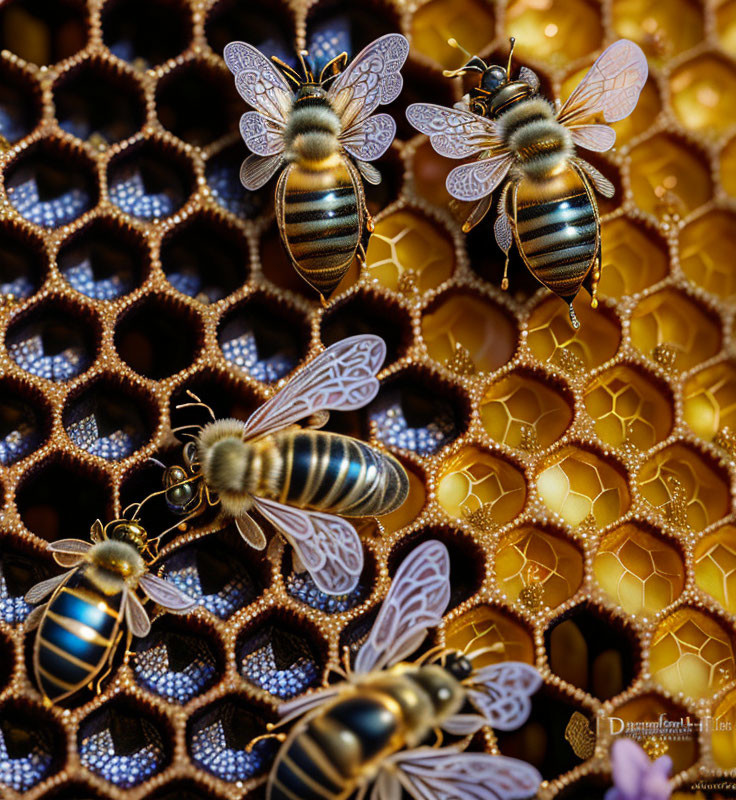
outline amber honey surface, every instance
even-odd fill
[[[453,597],[439,638],[458,648],[480,635],[488,662],[512,658],[536,664],[545,679],[525,727],[509,734],[486,733],[476,744],[535,763],[545,778],[540,797],[590,800],[606,793],[612,718],[636,725],[689,718],[706,724],[667,745],[679,797],[703,797],[696,784],[736,768],[736,522],[733,497],[736,444],[736,364],[734,354],[736,199],[736,4],[730,0],[435,0],[412,2],[236,2],[232,0],[6,0],[0,7],[0,380],[0,769],[3,799],[260,798],[272,748],[244,749],[282,700],[319,684],[344,645],[359,640],[401,557],[417,541],[438,536],[451,550]],[[26,589],[55,571],[44,542],[85,535],[91,525],[159,487],[160,466],[178,460],[170,427],[191,420],[177,406],[191,389],[221,415],[245,416],[320,346],[366,330],[385,336],[389,350],[379,397],[367,410],[332,418],[330,429],[376,439],[401,457],[410,474],[410,499],[380,525],[365,523],[366,569],[355,596],[328,600],[278,551],[278,564],[254,554],[208,516],[167,541],[161,571],[202,601],[186,618],[161,617],[125,665],[118,663],[99,697],[88,692],[66,708],[45,709],[31,681],[32,635],[24,629]],[[616,195],[601,203],[603,272],[599,310],[581,296],[575,304],[582,328],[571,329],[564,304],[541,288],[512,260],[509,293],[498,290],[503,264],[488,220],[466,238],[448,209],[444,178],[451,166],[403,121],[404,106],[417,100],[453,104],[464,90],[440,73],[463,62],[448,36],[487,59],[504,61],[510,35],[517,37],[516,62],[534,68],[549,94],[566,98],[602,48],[620,36],[638,41],[649,57],[650,76],[634,114],[617,124],[617,148],[590,160],[615,183]],[[362,275],[354,268],[324,310],[291,269],[280,248],[272,210],[272,187],[248,196],[236,176],[245,151],[236,129],[243,107],[220,55],[228,40],[243,39],[285,58],[319,31],[324,40],[350,29],[356,50],[380,34],[400,29],[412,44],[403,94],[393,107],[399,137],[379,166],[385,182],[367,195],[376,224]],[[590,722],[572,745],[566,730],[576,711]],[[146,520],[153,531],[173,523],[162,509]]]

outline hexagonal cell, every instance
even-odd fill
[[[154,140],[148,139],[141,144],[127,149],[112,159],[108,166],[108,192],[110,201],[124,212],[144,220],[156,220],[172,215],[184,204],[194,188],[194,176],[191,162],[182,152]]]
[[[505,364],[512,356],[516,347],[518,333],[515,321],[509,314],[494,303],[474,294],[453,292],[440,297],[425,310],[422,320],[422,333],[429,354],[435,361],[463,374],[493,371]]]
[[[63,424],[69,438],[79,448],[91,454],[110,461],[117,461],[127,458],[149,441],[157,424],[157,408],[154,400],[145,390],[111,376],[96,379],[81,392],[69,398],[63,413]]]
[[[144,280],[150,270],[150,256],[147,244],[135,230],[122,224],[114,218],[101,217],[93,220],[64,241],[57,255],[57,263],[62,274],[71,286],[82,294],[97,300],[113,300],[131,291]]]
[[[24,545],[19,548],[15,542],[4,538],[0,540],[0,619],[10,625],[22,623],[33,608],[24,600],[27,590],[51,575],[51,569],[37,550]]]
[[[221,800],[221,796],[213,792],[210,786],[201,785],[190,778],[175,780],[165,784],[161,788],[146,795],[146,800]],[[76,800],[76,798],[69,798],[69,800]]]
[[[726,525],[700,539],[696,545],[693,555],[695,581],[698,586],[713,597],[730,613],[736,613],[736,526]]]
[[[117,323],[115,334],[115,346],[121,358],[136,372],[150,378],[161,379],[177,373],[190,365],[196,358],[201,345],[202,334],[201,319],[193,310],[166,297],[147,295],[140,301],[126,310]]]
[[[639,43],[648,55],[660,58],[669,58],[692,47],[704,37],[704,26],[702,10],[696,0],[674,0],[664,5],[656,0],[613,0],[612,21],[617,34]]]
[[[79,0],[64,0],[51,4],[41,0],[10,0],[0,11],[0,49],[7,49],[24,59],[40,66],[48,65],[69,57],[85,46],[87,37],[84,3]]]
[[[692,145],[667,134],[659,133],[636,145],[630,152],[630,179],[635,201],[641,209],[659,218],[669,215],[684,217],[709,200],[713,193],[709,167],[705,159]]]
[[[736,102],[736,70],[730,61],[713,54],[703,54],[679,66],[670,76],[671,101],[673,110],[684,127],[709,135],[718,136],[732,126],[731,110]]]
[[[550,669],[564,681],[591,694],[601,700],[608,700],[624,691],[633,681],[639,669],[640,655],[635,631],[603,615],[593,608],[582,606],[573,611],[562,620],[556,620],[545,632],[545,643]]]
[[[662,109],[662,103],[657,84],[654,79],[650,76],[641,92],[636,108],[629,116],[611,125],[616,133],[616,143],[618,147],[625,146],[634,138],[642,134],[652,126]]]
[[[565,391],[546,376],[540,377],[521,371],[516,371],[489,386],[479,406],[479,411],[484,428],[494,441],[531,452],[548,447],[561,437],[572,421],[573,417],[572,400]]]
[[[732,362],[724,362],[700,371],[686,381],[683,391],[683,411],[685,420],[697,436],[712,441],[718,432],[728,428],[733,430],[736,426],[736,365]]]
[[[44,139],[32,144],[6,167],[5,182],[8,199],[19,214],[34,224],[52,229],[68,224],[95,205],[97,201],[97,190],[94,165],[85,154],[66,145]]]
[[[292,14],[287,3],[283,0],[253,0],[245,5],[237,0],[220,0],[213,4],[207,14],[205,32],[208,41],[213,51],[219,54],[229,42],[239,39],[249,42],[263,51],[267,56],[274,55],[297,68],[293,41],[294,35]]]
[[[229,363],[263,382],[274,382],[285,376],[305,357],[310,341],[309,327],[303,316],[293,308],[264,295],[252,295],[229,311],[222,320],[218,335],[218,341],[224,357]]]
[[[489,532],[509,522],[522,511],[526,498],[526,483],[522,472],[506,460],[477,447],[468,446],[462,449],[442,465],[437,484],[437,499],[445,511],[455,518],[468,520],[473,526]]]
[[[732,632],[727,629],[722,622],[703,612],[689,607],[682,607],[666,618],[658,626],[652,640],[650,655],[650,669],[654,681],[672,693],[681,693],[692,699],[708,698],[736,678],[736,665]]]
[[[32,131],[39,122],[41,115],[41,99],[37,84],[31,79],[27,73],[4,61],[0,66],[0,134],[10,143],[14,143]]]
[[[426,497],[425,477],[418,474],[410,464],[403,463],[409,478],[409,493],[407,498],[397,510],[380,518],[381,524],[386,532],[392,533],[408,525],[416,519],[424,508]]]
[[[729,255],[736,246],[736,215],[723,210],[713,210],[689,223],[680,233],[680,262],[683,270],[690,280],[712,293],[725,298],[736,294],[736,277],[728,265]]]
[[[223,698],[197,712],[190,718],[187,728],[187,745],[190,757],[198,767],[229,783],[246,780],[264,772],[269,768],[279,746],[273,738],[258,741],[251,749],[247,749],[252,740],[266,732],[266,721],[263,709],[238,696],[232,695]]]
[[[17,300],[22,300],[32,295],[45,280],[48,267],[48,260],[43,241],[29,231],[10,221],[6,221],[0,228],[0,295],[11,295]]]
[[[400,373],[383,384],[377,397],[368,407],[368,418],[377,425],[377,438],[386,445],[413,451],[421,455],[430,455],[458,437],[466,425],[467,409],[461,402],[453,389],[422,371],[412,369]]]
[[[156,95],[157,114],[163,126],[187,143],[198,146],[205,146],[238,128],[238,121],[243,109],[243,102],[236,91],[232,76],[228,70],[215,68],[203,61],[190,61],[170,72],[158,83]]]
[[[219,216],[200,213],[189,218],[166,235],[161,245],[161,263],[169,281],[179,292],[206,302],[215,302],[237,290],[248,280],[250,261],[248,242],[238,228]]]
[[[212,196],[221,207],[240,218],[249,219],[255,217],[261,213],[269,195],[267,188],[262,191],[254,192],[249,191],[244,188],[239,178],[240,167],[243,160],[243,146],[238,142],[233,145],[219,151],[207,160],[205,167],[205,177]]]
[[[618,349],[621,339],[619,324],[601,309],[592,309],[586,298],[579,298],[573,305],[581,325],[577,330],[572,328],[569,320],[568,307],[558,297],[548,297],[534,309],[528,321],[528,344],[534,356],[545,362],[552,362],[567,372],[578,375],[603,363],[613,357]]]
[[[506,12],[505,25],[506,35],[516,37],[519,56],[546,60],[555,65],[561,65],[580,58],[599,48],[603,37],[602,21],[599,8],[587,0],[551,0],[541,3],[530,0],[512,0]]]
[[[677,599],[682,592],[685,580],[685,567],[681,553],[671,541],[638,523],[627,523],[612,531],[603,538],[594,559],[594,573],[599,584],[613,602],[631,614],[653,614],[665,608]]]
[[[61,767],[64,760],[64,738],[55,721],[44,711],[25,702],[10,701],[5,703],[0,711],[0,783],[19,793],[27,791]]]
[[[156,620],[149,635],[143,639],[137,640],[135,646],[135,656],[132,662],[133,673],[138,684],[152,693],[169,701],[182,705],[205,692],[221,675],[223,666],[218,644],[212,632],[205,629],[193,629],[192,621],[183,624],[169,614]]]
[[[450,69],[456,69],[465,63],[467,59],[459,50],[451,48],[447,43],[448,38],[453,37],[471,52],[481,52],[494,37],[494,18],[492,6],[480,0],[431,0],[413,13],[412,18],[411,37],[416,50],[443,67]]]
[[[449,624],[447,628],[446,639],[446,647],[462,651],[474,639],[480,635],[473,647],[486,651],[477,657],[474,662],[476,669],[492,664],[510,660],[523,662],[534,665],[534,646],[532,637],[526,626],[506,611],[487,605],[481,605],[463,614]]]
[[[90,139],[96,143],[113,143],[129,137],[141,128],[145,120],[145,102],[140,85],[127,71],[116,67],[101,59],[85,60],[73,69],[62,74],[54,86],[54,101],[57,118],[62,129],[84,140]]]
[[[114,55],[143,69],[161,63],[181,53],[190,43],[192,35],[192,22],[189,8],[178,0],[107,0],[103,8],[101,18],[104,42]],[[139,23],[145,19],[145,26]]]
[[[601,227],[601,238],[604,243],[602,250],[602,268],[599,292],[602,296],[617,297],[638,293],[667,276],[669,257],[666,244],[655,230],[624,216],[603,223]]]
[[[576,545],[558,533],[527,525],[512,531],[504,536],[499,542],[494,564],[497,583],[501,589],[512,601],[524,604],[524,590],[533,585],[541,587],[538,593],[539,604],[554,608],[574,595],[583,580],[583,557]]]
[[[676,443],[660,451],[645,462],[637,477],[640,492],[647,501],[675,526],[699,531],[726,515],[730,507],[729,481],[727,475],[712,461],[687,444]]]
[[[322,663],[324,655],[318,652],[326,648],[318,632],[301,621],[296,625],[293,621],[273,619],[255,621],[241,637],[236,647],[236,656],[238,671],[246,682],[283,700],[291,698],[319,683],[324,668]]]
[[[139,704],[128,698],[119,697],[97,709],[79,725],[78,740],[77,744],[81,763],[92,772],[121,789],[129,789],[142,783],[165,767],[170,760],[171,754],[168,731],[164,728],[163,720],[158,719],[149,712],[143,712]]]
[[[25,474],[16,493],[16,505],[23,522],[31,532],[48,541],[71,537],[86,539],[92,523],[97,519],[107,520],[111,496],[105,475],[61,456],[54,456],[45,461],[31,473]]]
[[[627,442],[641,450],[649,449],[669,435],[673,424],[672,399],[667,388],[652,376],[630,366],[618,365],[595,377],[585,388],[584,401],[588,413],[595,422],[595,430],[602,441],[617,447]]]
[[[95,343],[99,334],[95,320],[84,310],[48,299],[13,321],[6,332],[6,344],[10,357],[24,370],[34,375],[55,382],[68,380],[84,372],[93,362],[95,355]]]
[[[37,449],[48,436],[51,412],[43,398],[35,392],[13,380],[5,379],[0,384],[0,465],[9,466]]]
[[[378,222],[370,240],[366,256],[366,268],[370,276],[386,287],[408,293],[415,291],[425,292],[440,285],[452,275],[455,267],[455,254],[452,239],[442,226],[412,210],[402,210],[393,213]]]
[[[734,740],[733,731],[736,726],[736,691],[730,691],[721,701],[716,708],[713,717],[711,740],[713,759],[722,770],[733,770],[736,766],[736,747]]]
[[[721,332],[718,318],[710,309],[706,309],[682,292],[668,288],[648,296],[638,304],[632,313],[631,324],[631,340],[633,345],[643,353],[651,356],[658,345],[666,345],[673,349],[675,356],[673,367],[679,370],[689,369],[716,354],[721,347]]]

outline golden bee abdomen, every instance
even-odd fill
[[[521,180],[512,199],[517,208],[510,210],[512,220],[516,220],[517,243],[525,261],[536,278],[561,297],[569,301],[576,295],[593,262],[597,250],[599,234],[593,199],[578,172],[568,165],[559,175],[544,181]]]
[[[319,509],[347,516],[378,516],[392,512],[403,503],[408,493],[408,478],[404,469],[394,457],[378,450],[361,441],[344,436],[318,431],[297,431],[278,434],[275,438],[282,455],[283,469],[280,500],[300,507]]]
[[[329,295],[341,281],[354,257],[361,235],[357,195],[349,172],[340,159],[336,158],[326,161],[324,169],[306,169],[297,163],[290,168],[283,191],[283,216],[281,231],[287,248],[300,275],[323,295]]]

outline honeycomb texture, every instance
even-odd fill
[[[361,637],[401,558],[417,541],[438,536],[451,550],[453,598],[438,639],[462,647],[480,630],[483,644],[503,646],[485,659],[514,658],[536,664],[545,679],[527,724],[516,733],[486,736],[478,745],[534,762],[545,778],[540,797],[599,798],[606,791],[609,738],[605,725],[590,758],[576,756],[563,734],[573,712],[636,722],[707,717],[736,726],[736,520],[733,493],[736,416],[733,252],[736,233],[736,4],[730,0],[443,0],[346,3],[212,0],[10,0],[0,5],[0,322],[0,492],[0,766],[6,798],[259,798],[274,749],[267,740],[246,751],[280,701],[319,683],[344,646]],[[184,390],[194,390],[222,416],[247,414],[320,347],[359,332],[378,332],[389,344],[380,395],[367,410],[332,416],[330,429],[381,441],[404,461],[412,483],[407,504],[380,522],[363,525],[367,569],[352,596],[328,598],[277,548],[275,564],[253,554],[209,515],[165,546],[160,572],[201,601],[185,618],[161,617],[97,696],[83,695],[71,707],[45,709],[32,683],[24,591],[56,570],[43,545],[61,537],[85,537],[94,518],[106,519],[159,486],[162,462],[178,459],[170,427],[182,423]],[[622,35],[640,42],[650,59],[650,76],[635,113],[617,125],[617,149],[590,159],[617,186],[614,198],[603,201],[601,308],[577,301],[580,331],[570,329],[565,304],[537,287],[520,264],[512,262],[510,293],[498,290],[503,264],[488,219],[466,238],[448,209],[444,178],[451,165],[405,124],[404,107],[417,99],[451,105],[464,89],[440,74],[463,63],[448,35],[488,59],[505,60],[508,35],[517,36],[516,60],[536,70],[548,95],[566,97],[604,46]],[[398,139],[379,165],[385,181],[367,194],[377,223],[362,276],[354,266],[326,309],[300,281],[282,254],[272,211],[272,186],[253,196],[240,188],[236,172],[245,153],[236,126],[243,107],[220,55],[226,42],[241,38],[288,59],[308,30],[323,47],[352,33],[354,52],[376,36],[399,29],[412,41],[403,94],[389,110],[398,119]],[[669,745],[678,792],[695,797],[695,781],[736,767],[733,731],[704,729]],[[151,511],[151,530],[173,523],[163,512]]]

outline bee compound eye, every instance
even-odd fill
[[[505,69],[498,66],[492,66],[484,72],[481,82],[482,88],[488,91],[492,91],[505,82],[507,78]]]
[[[182,511],[194,497],[194,490],[191,484],[185,484],[171,487],[167,490],[165,495],[166,501],[170,509],[174,511]]]

